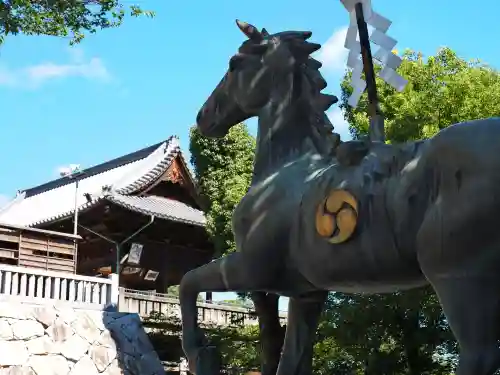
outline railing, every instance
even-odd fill
[[[181,317],[179,301],[177,297],[172,295],[121,288],[118,288],[118,279],[115,274],[110,275],[110,279],[75,275],[71,273],[49,271],[38,269],[0,264],[0,302],[14,301],[31,304],[65,304],[72,308],[91,309],[101,310],[111,304],[117,304],[120,312],[138,313],[142,318],[150,317],[152,313],[160,313],[168,317]],[[208,303],[199,301],[198,306],[199,321],[208,324],[228,325],[236,322],[247,325],[257,323],[252,309],[223,303]],[[282,312],[280,316],[281,320],[286,320],[286,313]]]
[[[73,308],[96,309],[102,309],[110,304],[116,304],[118,299],[118,287],[116,275],[112,275],[109,279],[75,275],[70,273],[47,271],[38,269],[0,264],[0,301],[10,301],[15,300],[21,302],[33,304],[46,304],[51,302],[59,304],[69,303]]]
[[[137,313],[144,318],[151,316],[152,313],[160,313],[168,317],[181,318],[179,301],[177,297],[172,295],[150,292],[146,292],[122,288],[120,288],[119,297],[119,308],[121,312],[126,312]],[[221,303],[208,303],[199,301],[198,304],[198,319],[200,323],[227,325],[237,322],[244,325],[256,324],[257,320],[253,313],[252,309]],[[280,314],[281,320],[286,320],[286,313],[282,312]]]

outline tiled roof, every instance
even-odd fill
[[[32,226],[66,217],[74,213],[75,203],[75,182],[79,183],[77,202],[79,209],[83,211],[93,206],[112,191],[115,197],[126,197],[126,195],[135,193],[155,182],[167,169],[178,154],[182,157],[177,138],[172,137],[165,141],[141,150],[84,170],[82,175],[73,179],[66,177],[58,179],[36,187],[19,192],[18,196],[0,212],[0,222],[4,222],[18,225]],[[91,198],[89,202],[84,194],[89,194]],[[185,212],[189,210],[179,210],[179,212]]]
[[[155,196],[148,196],[144,197],[136,196],[127,196],[119,194],[111,194],[104,197],[106,199],[127,209],[148,215],[153,215],[160,218],[195,225],[204,226],[206,221],[203,212],[181,202],[167,198]]]

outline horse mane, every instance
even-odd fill
[[[296,71],[301,72],[303,77],[307,80],[312,91],[308,93],[310,97],[310,104],[313,105],[315,118],[311,119],[310,124],[323,140],[327,143],[328,153],[335,153],[336,148],[340,143],[340,135],[334,131],[334,127],[326,114],[327,110],[338,101],[338,97],[320,92],[327,87],[327,83],[319,70],[322,66],[321,62],[311,57],[311,54],[321,48],[320,44],[308,42],[307,40],[312,34],[311,32],[293,31],[286,31],[273,34],[263,33],[266,39],[278,38],[289,46],[289,49],[296,61]],[[248,39],[244,44],[253,44],[258,48],[254,50],[257,53],[261,54],[267,49],[260,43]]]
[[[322,66],[322,63],[308,55],[307,60],[302,65],[303,74],[309,81],[313,91],[311,94],[313,105],[317,110],[316,116],[319,116],[311,122],[311,125],[316,128],[320,135],[326,137],[326,140],[331,143],[332,151],[333,153],[340,142],[340,135],[334,131],[335,128],[327,116],[326,111],[339,100],[336,96],[323,93],[321,91],[327,87],[327,83],[319,70]],[[298,39],[299,45],[299,50],[312,50],[317,46],[321,47],[321,46],[302,39]]]

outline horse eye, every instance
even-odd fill
[[[240,55],[236,55],[232,57],[229,62],[229,71],[231,72],[239,68],[241,65],[244,59],[244,57]]]

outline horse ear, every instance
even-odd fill
[[[264,27],[261,31],[261,33],[263,37],[268,37],[269,35],[269,34],[265,28]]]
[[[262,41],[263,37],[261,33],[258,31],[256,27],[246,22],[238,20],[236,20],[236,23],[239,29],[251,40],[259,42]]]

